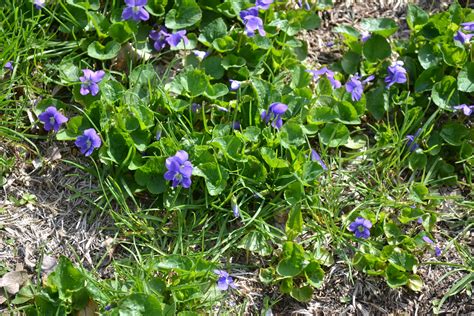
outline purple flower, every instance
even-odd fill
[[[422,239],[427,243],[431,245],[434,245],[433,239],[432,241],[428,236],[423,236]],[[439,256],[441,253],[441,251],[439,247],[435,245],[434,249],[435,251],[435,256]]]
[[[52,128],[56,133],[60,129],[61,125],[68,121],[68,118],[61,114],[54,106],[49,106],[45,111],[38,115],[39,120],[44,123],[44,129],[49,132]]]
[[[158,142],[161,138],[162,134],[162,130],[160,129],[158,129],[155,136],[155,138]]]
[[[318,70],[306,70],[306,72],[308,72],[312,74],[315,81],[319,80],[320,76],[324,75],[327,77],[331,84],[334,89],[340,88],[341,86],[341,82],[335,79],[334,78],[335,73],[327,68],[328,67],[324,67]]]
[[[235,130],[239,130],[241,129],[241,125],[239,121],[233,121],[232,124],[232,128]]]
[[[122,19],[125,20],[133,19],[135,21],[147,21],[149,18],[149,13],[145,10],[144,6],[147,4],[147,0],[125,0],[126,7],[124,9],[122,13]]]
[[[86,95],[90,93],[93,96],[97,95],[99,91],[99,87],[98,84],[103,78],[105,74],[104,70],[100,70],[95,72],[91,70],[87,69],[83,69],[83,73],[84,75],[79,78],[82,83],[80,91],[81,95]]]
[[[326,165],[323,161],[320,156],[315,149],[311,149],[311,159],[312,161],[316,161],[320,164],[323,169],[324,170],[328,170],[327,166]]]
[[[212,271],[219,276],[217,283],[217,286],[219,290],[224,291],[228,290],[229,286],[230,287],[235,289],[236,287],[233,281],[233,280],[226,271],[222,270],[216,270],[218,269]]]
[[[261,119],[267,123],[273,118],[272,126],[277,129],[280,129],[283,123],[282,118],[281,116],[287,111],[288,107],[286,104],[275,102],[270,105],[268,110],[266,112],[265,110],[261,112]]]
[[[182,31],[178,31],[170,35],[166,38],[166,42],[172,47],[176,47],[183,40],[185,45],[189,45],[189,41],[187,37],[186,36],[186,30],[180,30]]]
[[[474,31],[474,22],[468,22],[464,23],[461,23],[461,25],[465,31]]]
[[[421,132],[421,128],[417,130],[417,131],[414,135],[410,135],[410,134],[406,136],[408,149],[412,152],[416,151],[419,147],[415,140],[419,135]]]
[[[239,206],[237,202],[235,197],[232,197],[231,202],[231,207],[234,217],[238,218],[239,216],[240,218],[240,211]]]
[[[327,42],[325,46],[329,48],[334,46],[336,44],[332,41],[328,41],[330,42]]]
[[[392,63],[392,65],[388,67],[387,72],[388,70],[388,74],[385,79],[385,83],[387,83],[387,88],[388,88],[395,83],[404,83],[407,81],[406,70],[403,66],[405,64],[401,61],[397,61]]]
[[[456,34],[453,38],[456,41],[458,41],[463,44],[468,43],[472,40],[471,39],[474,35],[474,34],[466,34],[459,30],[458,30]]]
[[[221,106],[216,105],[217,110],[221,111],[222,112],[229,112],[229,109],[226,108]]]
[[[366,239],[370,236],[370,228],[372,227],[372,223],[368,220],[362,217],[357,217],[356,220],[349,225],[348,230],[355,233],[355,237],[357,238],[361,238]]]
[[[239,89],[241,85],[241,81],[234,80],[230,79],[229,81],[230,83],[230,89],[235,91],[235,90]]]
[[[204,51],[196,50],[194,50],[192,51],[195,56],[200,60],[202,61],[206,56],[208,56],[209,53]]]
[[[258,17],[250,15],[248,15],[244,17],[245,28],[245,32],[247,36],[252,37],[255,35],[255,30],[259,32],[260,36],[265,36],[266,34],[263,27],[263,21]]]
[[[273,2],[273,0],[256,0],[256,7],[263,10],[267,10],[269,7]]]
[[[165,165],[168,170],[164,175],[164,178],[169,181],[172,181],[172,187],[174,188],[180,185],[185,188],[189,188],[191,184],[191,179],[193,168],[192,164],[188,159],[188,153],[183,150],[179,150],[175,155],[170,157],[166,159]]]
[[[418,224],[422,224],[423,222],[423,221],[422,217],[418,217],[417,222]]]
[[[245,21],[245,17],[250,16],[258,17],[258,9],[259,8],[255,7],[248,8],[250,9],[240,11],[239,15],[243,21],[244,19]]]
[[[6,64],[5,62],[4,69],[9,69],[7,70],[13,71],[13,65],[12,61],[8,61]]]
[[[305,0],[304,7],[305,5],[305,10],[309,11],[311,9],[309,4],[308,1]],[[301,0],[298,0],[298,5],[301,9],[303,6],[303,4]]]
[[[471,105],[469,106],[465,104],[462,104],[460,105],[452,107],[456,110],[462,110],[464,114],[464,115],[469,116],[473,113],[474,109],[474,105]]]
[[[373,75],[367,77],[365,80],[361,81],[361,77],[357,74],[352,76],[351,76],[345,86],[348,93],[351,93],[351,97],[352,101],[358,101],[361,99],[364,88],[364,85],[371,81],[375,78]]]
[[[44,8],[45,4],[45,0],[34,0],[33,3],[36,9],[40,10],[40,9]]]
[[[192,112],[196,112],[195,113],[201,108],[201,105],[197,103],[192,103],[191,108]]]
[[[154,42],[154,46],[155,50],[160,51],[165,48],[167,43],[166,40],[170,35],[167,30],[164,26],[161,26],[159,31],[155,30],[152,30],[149,35],[149,36]]]
[[[370,40],[371,34],[371,33],[367,31],[362,31],[361,34],[361,40],[364,44],[369,38]]]
[[[95,129],[91,128],[85,130],[81,136],[77,137],[75,144],[86,157],[91,155],[95,148],[99,148],[101,145],[101,140]]]

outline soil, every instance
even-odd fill
[[[17,161],[11,173],[7,175],[7,184],[0,189],[0,271],[14,270],[19,263],[32,273],[42,264],[38,260],[45,255],[55,258],[64,255],[104,274],[118,241],[114,235],[113,220],[105,213],[93,213],[94,204],[102,204],[100,187],[95,177],[62,160],[66,159],[90,166],[90,161],[76,156],[77,152],[64,144],[46,141],[37,143],[40,155],[35,154],[31,147],[10,142],[0,138],[0,151],[10,157],[16,157]],[[356,271],[349,272],[346,264],[338,262],[327,271],[324,286],[315,292],[313,300],[307,304],[301,304],[286,297],[271,308],[273,315],[366,315],[378,314],[389,315],[424,315],[432,313],[433,302],[440,299],[456,281],[463,276],[459,271],[443,278],[452,269],[444,265],[427,265],[419,267],[418,273],[426,283],[419,294],[406,289],[390,289],[382,279],[368,277]],[[431,11],[446,9],[451,1],[423,0],[419,1],[397,0],[346,0],[337,2],[330,11],[321,13],[322,24],[320,29],[303,35],[309,45],[309,64],[324,64],[339,58],[340,50],[331,29],[338,24],[356,25],[363,17],[391,17],[399,21],[401,26],[398,36],[405,36],[407,27],[404,18],[407,2],[414,2]],[[258,272],[244,272],[234,271],[240,294],[235,297],[236,302],[243,298],[249,301],[247,313],[253,315],[261,313],[263,309],[263,297],[268,296],[272,300],[281,299],[276,288],[263,287],[258,280]],[[442,309],[446,314],[465,315],[474,313],[473,297],[464,292],[447,300]],[[427,260],[455,263],[463,263],[451,245],[441,258],[423,258]],[[328,42],[336,42],[334,46],[328,47]],[[465,238],[471,238],[471,245],[474,238],[472,234]]]

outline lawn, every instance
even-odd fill
[[[298,1],[254,0],[5,0],[0,5],[0,290],[0,311],[6,315],[202,315],[465,314],[474,313],[472,290],[474,282],[474,208],[473,195],[474,133],[472,120],[474,109],[474,10],[468,1],[387,1],[345,2],[326,0]]]

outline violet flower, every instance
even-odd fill
[[[474,22],[464,22],[466,23],[461,23],[461,25],[465,31],[474,31]]]
[[[13,62],[11,61],[7,61],[9,62],[5,63],[4,68],[5,69],[12,71],[13,71]]]
[[[56,133],[60,129],[61,125],[67,122],[68,118],[66,117],[57,110],[55,106],[51,106],[45,109],[45,111],[38,115],[39,120],[44,123],[44,129],[49,132],[52,128]]]
[[[339,81],[334,78],[335,74],[334,72],[330,70],[326,67],[324,67],[318,70],[307,70],[305,71],[313,75],[313,80],[318,81],[321,76],[325,75],[330,82],[333,88],[336,89],[341,87],[341,85],[340,81]]]
[[[242,82],[240,81],[230,79],[229,81],[230,83],[230,90],[233,90],[234,91],[239,89],[241,85]]]
[[[474,109],[474,105],[471,105],[469,106],[465,104],[462,104],[460,105],[452,107],[456,110],[459,110],[463,112],[465,114],[463,115],[469,116],[473,113]]]
[[[361,238],[366,239],[371,236],[370,235],[370,228],[372,227],[372,223],[368,220],[362,217],[357,217],[356,220],[349,225],[348,230],[355,233],[355,237],[357,238]]]
[[[235,130],[239,130],[241,129],[241,125],[239,121],[233,121],[232,124],[232,128]]]
[[[459,30],[458,30],[456,34],[453,38],[456,41],[458,41],[463,44],[468,43],[472,40],[471,39],[474,35],[474,34],[466,34]]]
[[[195,56],[201,61],[206,57],[207,57],[209,53],[205,51],[195,50],[192,51]]]
[[[236,218],[240,217],[240,211],[239,206],[237,202],[235,197],[232,197],[231,200],[231,207],[234,217]]]
[[[155,30],[150,31],[149,37],[154,41],[154,46],[155,50],[160,51],[165,48],[167,43],[166,39],[170,36],[167,29],[163,26],[161,26],[159,31]]]
[[[275,102],[270,105],[268,109],[261,112],[261,119],[267,124],[272,119],[273,119],[272,126],[277,129],[280,129],[283,124],[282,117],[283,114],[287,111],[288,107],[286,104]]]
[[[304,7],[305,5],[305,10],[309,11],[311,8],[307,0],[305,0]],[[298,0],[298,4],[299,8],[302,8],[303,6],[303,4],[301,0]]]
[[[162,130],[160,129],[158,129],[155,136],[156,141],[159,141],[161,138],[162,134]]]
[[[219,276],[217,283],[218,290],[225,291],[229,289],[229,287],[235,289],[236,287],[231,276],[225,271],[223,270],[216,270],[218,269],[212,271]]]
[[[191,111],[195,113],[202,107],[200,104],[196,103],[192,103],[191,106]]]
[[[361,77],[357,74],[351,76],[345,85],[347,93],[351,93],[351,97],[352,101],[359,101],[361,98],[363,93],[364,87],[364,85],[371,81],[376,77],[372,75],[369,76],[365,79],[361,81]]]
[[[168,170],[164,175],[164,178],[169,181],[172,181],[172,187],[174,188],[180,185],[184,188],[189,188],[191,185],[191,179],[193,168],[191,163],[188,159],[189,157],[187,152],[183,150],[179,150],[175,155],[170,157],[166,159],[165,165]]]
[[[405,83],[407,80],[407,73],[405,68],[403,67],[404,63],[401,61],[397,61],[390,64],[392,65],[387,68],[388,74],[385,79],[385,83],[387,83],[387,88],[396,83]]]
[[[435,257],[436,256],[440,256],[441,252],[440,248],[439,247],[435,245],[434,244],[434,243],[429,237],[425,236],[423,236],[422,239],[427,243],[431,245],[434,245]]]
[[[149,13],[145,10],[144,6],[147,4],[147,0],[125,0],[126,7],[124,9],[122,13],[122,18],[123,20],[127,20],[131,19],[135,21],[147,21],[149,18]]]
[[[273,2],[273,0],[256,0],[256,7],[263,10],[267,10],[269,7]]]
[[[91,155],[94,150],[95,149],[100,147],[102,142],[99,136],[95,130],[95,129],[91,128],[84,130],[83,135],[77,137],[75,144],[86,157]]]
[[[367,31],[362,31],[361,34],[361,40],[364,44],[369,38],[370,40],[371,34],[371,33]]]
[[[419,146],[416,142],[416,138],[418,137],[421,132],[421,128],[417,130],[417,131],[414,135],[410,135],[410,134],[406,136],[408,149],[412,152],[416,151],[419,147]]]
[[[311,150],[311,159],[312,161],[316,161],[320,164],[323,169],[324,170],[328,170],[328,168],[321,158],[319,154],[318,154],[316,150],[312,149]]]
[[[189,45],[189,41],[187,37],[186,36],[186,30],[180,30],[182,31],[178,31],[170,35],[166,38],[166,42],[172,47],[174,47],[178,46],[181,41],[185,41],[184,42],[185,45]]]
[[[99,91],[99,88],[98,83],[100,83],[106,73],[102,70],[100,70],[95,72],[91,70],[87,69],[83,69],[83,73],[84,75],[79,78],[81,82],[82,82],[80,91],[81,95],[86,95],[90,93],[93,96],[97,95]]]
[[[40,10],[40,9],[44,8],[45,4],[45,0],[34,0],[33,3],[36,9]]]
[[[267,34],[266,33],[263,27],[263,21],[258,17],[250,15],[246,15],[244,19],[245,27],[245,32],[247,36],[252,37],[255,35],[255,31],[259,32],[260,36],[264,36]]]
[[[258,8],[256,7],[251,7],[251,8],[244,10],[240,11],[239,15],[242,20],[244,21],[246,16],[252,16],[257,17],[258,15]]]

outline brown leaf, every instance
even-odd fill
[[[28,280],[28,275],[26,271],[11,271],[13,272],[8,272],[5,274],[3,276],[0,280],[0,287],[4,287],[6,291],[10,294],[16,294],[19,290],[21,285],[27,280]]]
[[[89,300],[87,305],[83,309],[78,312],[76,316],[91,316],[98,315],[98,305],[93,300]]]

